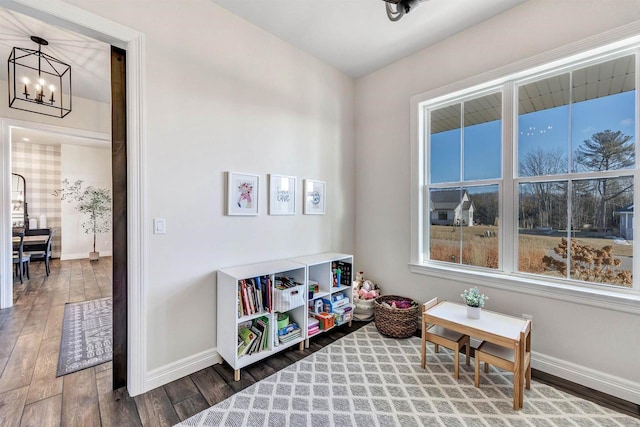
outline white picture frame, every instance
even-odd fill
[[[259,193],[259,176],[254,174],[233,172],[227,172],[227,215],[234,216],[253,216],[258,215]]]
[[[303,192],[304,209],[303,213],[307,215],[321,215],[325,214],[326,192],[326,183],[323,181],[305,179],[303,184],[304,194]]]
[[[269,174],[269,215],[296,215],[296,194],[297,178],[294,176],[290,176],[275,174]]]

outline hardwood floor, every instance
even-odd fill
[[[53,261],[50,276],[46,277],[43,263],[33,263],[31,267],[31,279],[22,285],[14,284],[14,307],[0,311],[0,426],[142,426],[171,426],[225,399],[235,393],[303,358],[364,325],[362,322],[354,322],[354,326],[337,328],[312,340],[310,348],[300,352],[295,346],[242,370],[241,381],[233,381],[233,370],[226,364],[215,365],[133,398],[129,396],[125,388],[112,390],[111,362],[56,378],[56,372],[64,306],[65,302],[75,302],[111,296],[111,258],[101,258],[99,262],[92,263],[87,260]],[[541,380],[569,392],[639,418],[640,410],[638,406],[541,373],[533,373]]]

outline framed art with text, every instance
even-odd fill
[[[252,174],[231,172],[227,172],[227,215],[258,215],[258,192],[259,176]]]
[[[270,174],[269,179],[269,215],[296,215],[296,184],[297,178],[293,176]]]
[[[323,181],[304,179],[304,214],[310,215],[313,214],[325,214],[326,187],[326,183]]]

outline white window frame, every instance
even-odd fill
[[[480,75],[414,96],[410,100],[411,158],[411,257],[409,262],[410,272],[457,281],[467,284],[477,284],[480,279],[484,285],[516,292],[541,296],[634,313],[640,308],[640,244],[633,244],[633,265],[634,275],[632,288],[615,288],[610,286],[594,285],[563,279],[517,272],[513,265],[516,257],[501,255],[517,251],[516,217],[518,198],[517,151],[514,142],[517,117],[515,85],[526,81],[543,78],[548,74],[556,74],[563,70],[605,61],[610,57],[636,54],[636,113],[640,112],[640,24],[632,24]],[[428,243],[428,231],[425,219],[429,214],[429,201],[425,167],[428,162],[425,150],[426,109],[476,97],[497,89],[502,91],[503,124],[502,147],[502,175],[499,187],[499,214],[501,219],[500,238],[500,265],[498,270],[440,262],[432,262],[427,259],[425,247]],[[636,150],[636,165],[634,169],[622,171],[621,175],[634,175],[634,204],[640,207],[640,118],[637,113],[635,126]],[[640,229],[640,215],[634,215],[633,224],[634,229]],[[487,185],[496,181],[488,180]]]

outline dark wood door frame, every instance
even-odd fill
[[[127,138],[126,91],[126,50],[111,46],[111,83],[112,105],[112,168],[113,222],[113,281],[112,285],[113,311],[113,390],[127,385],[127,333],[128,329],[127,312],[128,296],[127,277],[127,169],[126,142]]]

